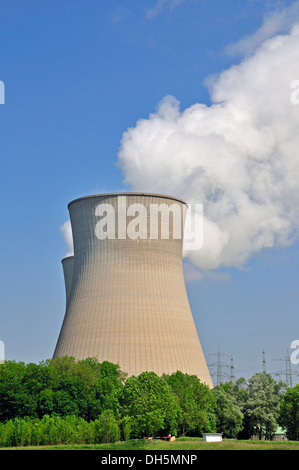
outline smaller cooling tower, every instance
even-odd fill
[[[81,197],[68,204],[73,236],[74,256],[66,258],[62,261],[65,279],[66,301],[66,311],[53,357],[70,356],[80,359],[95,357],[101,362],[106,361],[119,364],[121,370],[129,375],[138,375],[144,371],[155,371],[158,375],[174,373],[178,370],[184,373],[196,375],[209,386],[213,386],[189,305],[183,276],[182,253],[186,203],[175,197],[141,193],[115,193]],[[159,216],[155,226],[151,215],[153,206]],[[134,218],[138,212],[138,224]],[[106,226],[107,232],[102,231]]]
[[[74,264],[74,256],[69,256],[62,259],[63,272],[64,276],[65,287],[66,303],[66,309],[67,309],[69,297],[70,295],[72,283]]]

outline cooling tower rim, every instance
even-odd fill
[[[177,201],[183,204],[187,205],[186,201],[180,198],[163,194],[150,193],[140,192],[116,192],[114,193],[106,193],[90,195],[77,198],[68,203],[68,208],[73,204],[78,202],[82,200],[100,197],[106,197],[125,196],[140,196],[153,197],[169,199]]]
[[[69,256],[65,256],[61,261],[61,263],[63,263],[67,260],[71,258],[74,258],[74,255],[67,255]]]

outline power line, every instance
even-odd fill
[[[208,364],[211,376],[215,386],[230,380],[233,382],[243,373],[249,372],[258,373],[259,367],[244,370],[242,369],[235,369],[234,364],[234,360],[232,355],[222,353],[218,347],[218,352],[213,354],[209,354],[209,356],[216,356],[216,362]],[[298,384],[299,371],[293,371],[291,368],[291,357],[288,350],[285,357],[279,358],[273,360],[285,362],[285,368],[281,370],[268,372],[272,377],[281,381],[285,382],[288,387],[292,388],[297,382]],[[267,374],[268,364],[265,349],[262,349],[262,372]]]

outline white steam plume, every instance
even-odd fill
[[[299,109],[292,85],[299,77],[299,25],[294,25],[287,34],[281,34],[266,40],[238,65],[233,66],[208,82],[212,105],[197,103],[180,112],[178,100],[171,96],[165,97],[158,106],[157,111],[145,119],[140,120],[123,134],[118,156],[119,166],[123,171],[125,182],[134,191],[157,192],[181,197],[188,202],[203,203],[204,211],[203,247],[188,256],[191,262],[202,271],[234,266],[242,267],[251,256],[266,247],[285,246],[293,241],[298,234],[299,224],[298,210],[299,194]]]
[[[73,255],[73,243],[72,230],[70,220],[67,220],[60,228],[61,231],[65,240],[67,247],[67,252],[65,256],[67,257]]]

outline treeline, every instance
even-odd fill
[[[42,419],[34,418],[15,418],[0,424],[0,447],[25,446],[54,445],[67,444],[89,444],[108,443],[118,441],[121,437],[119,425],[111,411],[104,411],[98,419],[89,422],[77,416],[66,416],[62,417],[54,415],[53,416],[45,415]]]
[[[277,383],[270,375],[264,373],[256,374],[248,380],[242,379],[217,386],[211,390],[195,376],[178,372],[160,377],[153,372],[144,372],[138,376],[126,377],[118,365],[107,362],[100,363],[93,358],[77,361],[71,357],[63,357],[42,362],[38,364],[7,361],[0,366],[0,446],[56,444],[63,443],[89,443],[112,442],[149,436],[185,435],[200,436],[205,432],[222,432],[224,437],[246,439],[254,434],[261,438],[272,439],[278,425],[286,427],[288,439],[299,440],[299,385],[293,388],[288,388],[281,382]]]

